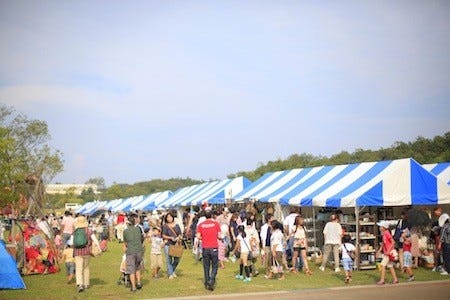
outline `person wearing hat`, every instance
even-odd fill
[[[390,257],[393,252],[394,254],[395,248],[395,242],[389,230],[389,222],[385,221],[381,221],[376,224],[380,227],[380,229],[382,236],[382,242],[380,247],[377,253],[377,257],[380,257],[383,253],[383,258],[381,262],[381,278],[376,284],[381,285],[385,284],[386,267],[390,268],[391,273],[393,278],[393,284],[397,284],[399,282],[394,268],[393,262]]]
[[[82,248],[74,248],[73,252],[75,263],[75,273],[77,288],[78,292],[83,292],[84,290],[89,288],[90,280],[90,268],[89,270],[91,248],[93,240],[93,235],[91,231],[88,227],[88,222],[85,216],[80,215],[75,219],[74,226],[75,230],[80,229],[85,230],[88,241],[87,245]]]
[[[443,266],[444,268],[440,274],[443,275],[448,275],[448,272],[450,272],[450,217],[448,214],[444,213],[439,218],[438,223],[439,221],[439,226],[442,227],[440,239],[440,247],[442,255],[443,261]]]

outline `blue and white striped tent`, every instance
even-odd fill
[[[77,210],[76,211],[77,213],[86,214],[91,214],[101,207],[102,206],[106,204],[106,201],[92,201],[86,203],[80,208]]]
[[[112,209],[113,212],[119,212],[121,211],[128,212],[132,209],[133,205],[136,205],[141,202],[144,198],[143,194],[139,196],[134,196],[123,199],[121,203],[113,208]]]
[[[450,162],[443,162],[441,163],[431,164],[427,164],[423,165],[424,168],[429,171],[441,180],[447,183],[448,184],[450,184]]]
[[[107,201],[106,206],[105,204],[105,209],[110,210],[115,207],[119,205],[122,201],[122,199],[114,199],[116,200],[111,200]]]
[[[251,183],[251,181],[244,177],[237,177],[237,178],[218,181],[213,181],[187,187],[181,188],[174,193],[169,199],[160,204],[160,207],[168,208],[171,207],[178,207],[194,205],[200,205],[206,202],[211,204],[212,201],[217,204],[226,203],[226,199],[231,199],[233,196],[241,191]]]
[[[84,211],[85,211],[96,204],[95,203],[93,200],[92,202],[88,202],[84,204],[78,209],[77,208],[76,213],[82,213],[83,215]]]
[[[142,210],[146,211],[155,209],[158,205],[170,197],[173,193],[174,192],[168,191],[164,191],[162,192],[152,193],[152,194],[145,196],[141,202],[136,204],[132,206],[132,210]]]
[[[253,184],[243,191],[235,196],[235,200],[252,199],[264,202],[278,202],[282,205],[333,207],[378,206],[433,205],[438,204],[450,204],[450,187],[424,168],[413,159],[399,159],[399,160],[375,162],[333,166],[325,166],[274,172],[267,173]]]

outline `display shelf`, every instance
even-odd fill
[[[359,239],[362,240],[366,240],[377,239],[375,238],[377,237],[373,236],[362,237],[360,235]]]
[[[372,265],[372,264],[370,265],[360,265],[359,268],[360,270],[364,270],[375,269],[376,267],[376,265]]]
[[[342,227],[346,230],[345,234],[350,235],[352,241],[355,245],[356,251],[355,265],[356,269],[363,270],[374,269],[376,268],[375,255],[378,244],[377,243],[378,238],[377,233],[377,228],[374,216],[366,214],[358,217],[356,221],[354,216],[344,217],[345,221],[341,223]]]
[[[374,253],[377,251],[373,249],[371,250],[360,250],[359,253],[362,254],[367,254]]]

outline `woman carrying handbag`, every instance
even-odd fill
[[[176,245],[178,241],[182,239],[182,233],[179,225],[175,223],[174,218],[171,213],[167,213],[164,218],[164,225],[162,231],[162,236],[165,243],[164,250],[166,260],[167,270],[167,274],[169,279],[177,278],[175,271],[180,261],[180,257],[174,256],[169,255],[169,247]]]

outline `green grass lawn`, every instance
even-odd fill
[[[120,274],[119,268],[122,254],[121,245],[115,242],[109,243],[109,249],[99,257],[91,259],[90,271],[91,275],[91,288],[81,293],[77,293],[75,283],[67,285],[64,265],[61,266],[62,271],[56,274],[46,275],[33,275],[23,277],[27,287],[27,290],[0,290],[0,299],[136,299],[202,295],[257,292],[285,290],[315,289],[344,286],[344,273],[335,274],[331,269],[321,272],[316,265],[312,264],[311,269],[315,273],[311,276],[290,273],[286,274],[286,280],[282,281],[271,279],[267,280],[261,275],[254,278],[252,282],[245,283],[234,278],[240,266],[227,261],[225,269],[219,269],[216,288],[213,292],[205,290],[203,286],[203,270],[201,262],[196,262],[190,251],[186,251],[177,269],[177,278],[170,280],[165,277],[165,270],[161,279],[152,279],[149,267],[149,253],[146,252],[146,264],[147,270],[143,274],[143,289],[133,294],[122,285],[117,284]],[[373,285],[379,278],[379,271],[375,270],[354,272],[352,285]],[[444,280],[449,278],[427,269],[420,268],[415,271],[416,281]],[[401,282],[406,282],[407,275],[397,271]],[[260,273],[264,274],[263,268],[257,263]],[[387,275],[387,281],[391,280],[390,275]]]

